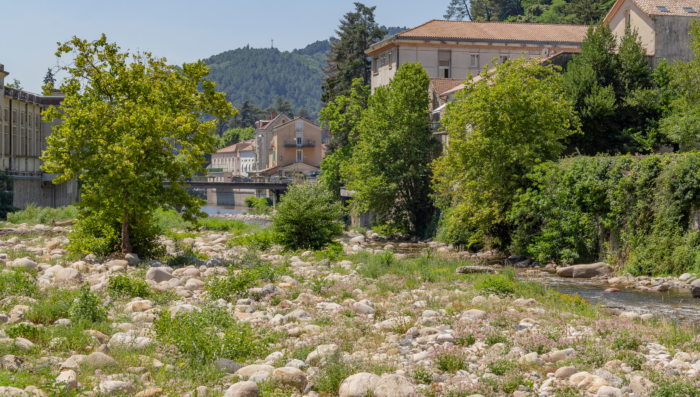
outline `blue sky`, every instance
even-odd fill
[[[189,1],[175,0],[124,0],[114,1],[92,0],[24,0],[11,2],[3,8],[2,28],[5,33],[0,41],[0,61],[10,73],[9,82],[14,78],[20,80],[25,90],[39,93],[43,78],[48,67],[56,65],[56,43],[66,41],[75,35],[83,39],[96,39],[104,32],[110,41],[116,42],[124,49],[150,51],[177,64],[193,61],[249,44],[253,47],[269,47],[272,38],[277,49],[286,50],[303,47],[317,40],[327,38],[332,34],[343,14],[354,9],[354,0],[314,0],[270,1],[212,0]],[[376,18],[379,25],[413,27],[432,19],[441,19],[449,0],[426,1],[412,0],[373,0],[363,3],[369,6],[377,6]]]

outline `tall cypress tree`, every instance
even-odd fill
[[[354,12],[346,13],[335,33],[338,36],[331,39],[330,52],[325,71],[326,76],[323,85],[323,93],[321,98],[324,103],[332,102],[337,96],[342,95],[348,96],[353,80],[360,77],[364,79],[365,84],[369,84],[371,63],[365,53],[370,46],[384,37],[386,30],[381,29],[375,21],[374,14],[376,7],[368,7],[356,1]]]
[[[583,135],[570,135],[568,143],[583,154],[592,155],[599,153],[622,153],[650,151],[658,142],[656,128],[661,112],[658,95],[653,88],[652,71],[646,59],[646,55],[637,32],[628,27],[618,47],[615,37],[606,23],[595,27],[591,26],[583,43],[582,50],[567,67],[563,82],[567,95],[574,104],[582,124]]]

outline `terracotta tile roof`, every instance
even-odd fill
[[[565,42],[582,43],[589,26],[574,25],[523,23],[488,22],[431,20],[417,27],[398,33],[394,37],[399,39],[404,38],[425,38],[453,40],[467,39],[478,40],[493,40],[539,42]]]
[[[463,83],[464,79],[459,79],[437,78],[431,78],[431,83],[438,96],[445,92],[452,89],[457,86]]]
[[[216,154],[234,153],[238,151],[251,151],[252,149],[252,141],[244,141],[221,149],[216,152]]]
[[[700,0],[632,0],[647,16],[656,15],[666,15],[681,16],[696,17],[700,16]],[[625,0],[618,0],[607,15],[604,21],[609,23],[612,18],[622,6]],[[696,13],[686,11],[685,8],[692,8]],[[663,11],[656,7],[664,7],[669,11],[667,12]]]

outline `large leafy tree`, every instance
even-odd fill
[[[217,145],[217,149],[221,149],[235,144],[244,141],[249,140],[254,138],[255,132],[255,127],[249,127],[247,128],[234,128],[227,131],[221,136],[219,140]]]
[[[123,53],[116,44],[108,42],[103,34],[100,39],[90,42],[76,37],[58,46],[57,56],[71,55],[73,62],[62,68],[68,76],[60,87],[66,95],[62,108],[49,108],[44,116],[45,121],[64,120],[47,139],[48,146],[42,155],[43,171],[56,174],[55,184],[78,177],[83,182],[77,229],[101,241],[103,248],[117,240],[122,252],[132,252],[131,233],[152,227],[148,222],[156,209],[171,205],[181,208],[183,218],[191,222],[206,215],[200,211],[201,200],[186,193],[184,179],[201,168],[203,154],[212,152],[216,143],[214,132],[216,120],[203,122],[201,116],[206,113],[220,119],[230,117],[236,113],[222,93],[215,92],[215,84],[205,79],[209,70],[202,61],[179,66],[167,65],[165,58],[155,58],[149,53]]]
[[[661,115],[658,95],[654,88],[655,81],[637,32],[628,27],[618,47],[616,39],[608,25],[604,24],[596,27],[591,26],[583,43],[582,52],[569,63],[564,78],[564,85],[568,99],[572,101],[580,117],[584,134],[571,136],[569,144],[583,154],[640,152],[651,150],[660,143],[657,127],[657,122]]]
[[[433,137],[429,128],[428,93],[430,78],[419,63],[407,63],[400,66],[389,86],[378,87],[369,99],[367,109],[362,111],[359,125],[350,127],[358,136],[350,136],[354,147],[350,160],[343,169],[348,181],[347,188],[354,191],[354,204],[359,212],[372,210],[377,221],[389,223],[398,229],[421,236],[425,234],[435,212],[431,197],[431,170],[429,165],[439,152],[440,142]]]
[[[352,155],[353,149],[352,143],[359,135],[360,120],[362,116],[362,111],[366,109],[371,92],[370,87],[364,84],[362,77],[354,80],[349,96],[339,95],[320,112],[322,124],[328,127],[333,136],[333,140],[328,145],[328,156],[320,162],[323,173],[321,180],[332,192],[338,193],[344,179],[340,172]]]
[[[364,84],[369,85],[371,62],[365,53],[370,46],[384,37],[386,31],[380,28],[375,21],[374,12],[377,7],[368,7],[356,1],[354,12],[347,13],[341,21],[336,33],[337,37],[331,39],[330,53],[327,66],[324,72],[326,74],[323,84],[323,93],[321,98],[324,103],[330,103],[339,95],[348,96],[354,79],[363,78]]]
[[[464,90],[457,93],[457,101],[447,107],[443,123],[449,135],[449,146],[446,154],[437,159],[433,167],[435,186],[439,206],[446,210],[445,231],[454,241],[470,244],[488,243],[501,249],[508,243],[507,238],[508,223],[506,218],[517,191],[528,184],[526,176],[536,164],[557,158],[565,148],[561,141],[579,129],[572,104],[565,96],[558,67],[552,65],[544,66],[532,61],[517,59],[497,65],[495,69],[482,71],[481,78],[468,81]]]

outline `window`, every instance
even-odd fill
[[[301,150],[297,150],[296,153],[296,162],[302,162],[303,160],[303,151]]]
[[[297,133],[296,138],[296,143],[298,147],[300,147],[302,146],[303,136],[301,133]]]
[[[450,78],[451,55],[451,51],[438,51],[438,61],[439,73],[438,78]]]
[[[279,161],[282,162],[283,161],[283,157],[281,154],[279,157]]]
[[[509,56],[510,55],[500,55],[499,57],[499,61],[501,64],[506,62],[507,60],[508,62]]]
[[[373,71],[374,73],[378,73],[378,58],[374,58],[373,61]]]
[[[663,6],[656,6],[657,9],[662,12],[670,12],[670,11],[667,7]]]
[[[628,26],[631,24],[631,12],[630,10],[626,10],[625,13],[625,21]]]
[[[392,52],[389,52],[388,55],[388,59],[389,69],[392,69]]]
[[[684,10],[689,13],[696,13],[696,12],[693,8],[689,7],[683,7]]]
[[[470,67],[475,68],[479,68],[479,54],[471,54],[470,57]]]

